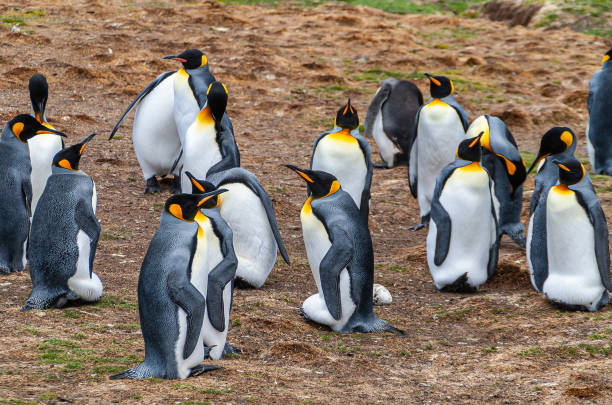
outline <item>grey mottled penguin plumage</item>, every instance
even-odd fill
[[[587,99],[587,106],[589,113],[589,120],[587,128],[587,137],[589,157],[595,174],[603,174],[612,175],[612,62],[610,59],[612,56],[612,49],[610,49],[604,57],[601,69],[594,74],[589,82],[589,91]]]

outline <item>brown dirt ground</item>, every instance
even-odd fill
[[[350,95],[363,117],[377,83],[358,80],[363,70],[378,68],[394,72],[444,71],[457,82],[457,96],[473,118],[487,112],[505,117],[522,150],[536,153],[540,136],[553,125],[569,125],[579,136],[578,156],[586,160],[585,132],[587,84],[608,44],[602,40],[567,30],[547,31],[510,27],[485,20],[462,20],[448,16],[394,15],[363,7],[324,5],[310,10],[283,5],[278,7],[224,6],[215,2],[158,4],[146,2],[75,0],[62,5],[49,0],[26,2],[9,0],[0,5],[1,15],[44,9],[44,17],[27,14],[27,34],[0,27],[1,121],[28,110],[27,80],[35,71],[45,73],[50,84],[49,121],[73,142],[94,131],[100,134],[87,150],[81,165],[97,183],[99,198],[98,213],[103,230],[94,268],[104,282],[106,296],[99,305],[19,313],[31,287],[27,271],[0,278],[0,402],[101,403],[255,402],[259,403],[488,402],[606,403],[611,401],[612,305],[595,314],[559,312],[531,288],[524,252],[504,238],[497,276],[472,296],[436,292],[425,262],[425,233],[407,230],[418,220],[418,206],[409,194],[405,168],[374,172],[370,226],[376,255],[376,281],[387,286],[393,295],[393,305],[374,309],[378,315],[407,332],[406,339],[388,334],[338,334],[304,321],[298,314],[302,301],[316,290],[304,251],[298,214],[305,195],[304,184],[281,163],[307,164],[315,136],[329,127],[336,110]],[[293,262],[290,267],[280,261],[262,290],[236,290],[229,341],[245,351],[243,355],[221,361],[223,369],[183,381],[109,381],[108,375],[138,363],[145,353],[138,323],[136,288],[140,264],[155,229],[170,185],[164,182],[164,195],[142,196],[143,181],[130,141],[131,116],[114,142],[105,141],[108,133],[133,96],[159,73],[177,68],[161,56],[196,46],[207,53],[213,73],[230,87],[230,111],[245,168],[255,172],[275,203],[281,231]],[[612,180],[595,178],[605,212],[611,217]],[[534,185],[531,175],[525,185],[525,208]],[[426,79],[416,82],[427,95]]]

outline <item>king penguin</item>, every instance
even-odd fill
[[[160,225],[152,239],[142,264],[138,284],[138,296],[140,323],[145,346],[145,362],[114,376],[110,379],[143,379],[148,378],[181,379],[219,368],[218,366],[201,364],[205,357],[205,338],[207,314],[213,317],[215,326],[226,325],[228,317],[224,308],[225,280],[219,279],[211,283],[207,266],[220,257],[218,252],[214,253],[210,248],[215,247],[217,251],[222,246],[217,242],[212,247],[207,246],[210,230],[201,228],[199,222],[208,222],[201,210],[214,207],[217,203],[215,196],[226,190],[220,189],[201,195],[180,194],[170,197],[166,202],[161,218]],[[210,305],[216,308],[213,312]]]
[[[336,177],[340,183],[344,191],[350,195],[357,206],[366,222],[369,214],[370,190],[372,175],[371,149],[366,139],[359,134],[359,119],[357,111],[351,104],[350,98],[346,104],[339,109],[336,116],[334,128],[330,131],[324,132],[317,137],[313,145],[310,166],[310,170],[324,171]]]
[[[65,136],[64,134],[44,126],[30,115],[22,114],[15,117],[4,126],[0,141],[0,274],[6,274],[24,269],[26,265],[26,257],[28,238],[30,230],[30,219],[32,215],[31,204],[32,200],[31,167],[27,141],[41,133],[46,137],[50,133]]]
[[[91,134],[78,143],[68,147],[57,153],[53,160],[52,174],[49,178],[39,201],[39,206],[33,217],[30,239],[30,276],[33,286],[32,291],[23,309],[61,307],[71,300],[79,299],[90,302],[98,300],[103,295],[103,286],[97,274],[93,272],[93,265],[101,228],[96,217],[97,196],[94,182],[86,173],[79,169],[79,164],[83,151],[95,134]]]
[[[559,167],[559,183],[548,190],[544,209],[536,210],[535,217],[545,216],[532,224],[545,228],[536,233],[528,231],[528,259],[530,253],[529,246],[540,245],[549,253],[544,258],[531,256],[530,265],[532,283],[538,292],[543,292],[549,300],[566,309],[596,311],[610,300],[608,291],[612,291],[609,266],[608,230],[605,216],[598,199],[592,187],[576,187],[585,177],[586,171],[580,162],[571,156],[559,156],[550,162]],[[538,239],[531,238],[531,234],[538,235]],[[534,259],[538,262],[538,266],[533,266]]]
[[[367,224],[350,195],[342,189],[338,180],[332,175],[323,171],[305,170],[286,164],[307,182],[309,196],[301,211],[302,231],[308,259],[318,292],[307,299],[302,306],[304,316],[311,321],[325,325],[337,332],[367,332],[390,331],[403,335],[403,332],[376,317],[373,311],[373,293],[374,261],[372,243]]]
[[[378,147],[380,156],[384,163],[376,164],[372,165],[377,168],[391,168],[397,166],[404,166],[408,164],[408,152],[414,132],[416,112],[423,103],[423,96],[419,89],[410,81],[388,78],[382,84],[376,93],[368,108],[364,125],[365,137],[373,137]]]
[[[482,165],[487,171],[492,179],[494,190],[494,202],[501,234],[506,234],[514,240],[521,247],[525,248],[525,240],[524,227],[520,222],[523,199],[523,183],[526,178],[526,166],[520,154],[515,140],[505,124],[501,119],[488,115],[483,115],[474,120],[468,129],[467,136],[471,138],[483,132],[480,142],[482,149]]]
[[[498,257],[498,248],[499,244],[498,227],[491,188],[491,179],[486,169],[480,164],[482,132],[478,137],[466,139],[459,144],[456,153],[457,159],[442,170],[437,179],[431,205],[431,218],[427,240],[427,255],[428,265],[436,288],[443,291],[462,292],[473,292],[495,273]]]
[[[205,92],[208,85],[214,81],[214,77],[210,73],[206,56],[200,51],[196,49],[189,49],[177,55],[164,56],[164,59],[173,59],[182,63],[183,68],[178,71],[165,72],[161,74],[139,93],[120,118],[111,132],[109,139],[112,139],[123,121],[132,109],[136,108],[134,116],[132,139],[134,150],[146,182],[144,193],[159,193],[161,189],[156,176],[174,175],[174,181],[171,192],[180,194],[181,140],[174,113],[175,105],[175,95],[180,104],[191,99],[196,112],[192,117],[192,121],[199,110],[194,91]],[[185,79],[188,85],[179,87],[175,94],[175,78],[185,75],[189,76]],[[196,87],[190,87],[190,76],[196,77]]]
[[[603,56],[601,69],[594,74],[589,83],[589,91],[587,99],[587,106],[589,113],[589,120],[587,128],[587,148],[591,164],[595,173],[600,174],[612,175],[612,62],[612,48]]]
[[[64,145],[62,137],[49,132],[48,136],[40,137],[34,137],[28,140],[28,144],[32,169],[31,173],[32,193],[32,214],[34,213],[39,199],[45,187],[47,179],[51,174],[52,160],[56,153],[63,149]],[[45,113],[48,96],[48,84],[46,78],[41,74],[35,74],[30,78],[29,85],[29,89],[31,104],[31,115],[35,117],[43,126],[53,129],[53,127],[47,122]]]
[[[233,129],[225,113],[228,97],[228,92],[226,86],[219,82],[212,82],[207,90],[205,104],[188,130],[183,141],[183,170],[181,185],[183,190],[190,190],[191,182],[184,172],[188,171],[198,178],[205,178],[210,174],[240,166],[240,155],[234,137]]]
[[[236,276],[237,286],[247,286],[259,288],[263,285],[276,262],[277,247],[286,263],[290,265],[290,260],[281,238],[272,202],[254,174],[242,168],[234,168],[209,175],[206,180],[197,179],[189,172],[185,173],[192,183],[192,194],[210,192],[220,187],[229,190],[218,197],[220,214],[233,231],[233,245],[238,261]]]
[[[468,116],[458,103],[453,99],[454,86],[451,80],[443,76],[434,76],[426,74],[430,82],[431,99],[419,108],[415,121],[415,129],[409,153],[409,182],[411,193],[418,201],[420,209],[421,223],[413,227],[413,231],[428,226],[430,207],[437,176],[443,168],[454,160],[456,150],[459,143],[466,138],[465,132],[468,127]]]

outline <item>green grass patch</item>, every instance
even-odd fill
[[[519,356],[526,357],[537,357],[542,356],[545,354],[543,350],[541,348],[537,347],[531,347],[519,353]]]
[[[78,318],[81,316],[76,312],[69,310],[64,310],[63,313],[64,313],[64,317],[73,319]]]
[[[97,301],[94,305],[99,307],[121,309],[136,309],[138,308],[137,304],[129,301],[117,296],[111,295],[104,295],[101,299]]]

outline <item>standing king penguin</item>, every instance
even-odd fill
[[[482,165],[487,171],[492,179],[494,190],[494,202],[501,234],[506,234],[514,240],[521,247],[525,248],[525,240],[524,227],[520,222],[523,198],[523,189],[522,184],[526,178],[526,166],[519,153],[517,145],[512,135],[503,121],[495,116],[483,115],[474,120],[468,129],[467,136],[472,138],[483,132],[480,142],[482,149]]]
[[[192,181],[183,173],[188,171],[198,178],[205,178],[210,174],[240,166],[239,152],[234,138],[233,129],[225,112],[228,98],[228,92],[226,86],[219,82],[212,82],[207,90],[205,104],[188,130],[183,141],[183,172],[181,182],[182,190],[190,190]]]
[[[366,222],[369,214],[370,190],[372,175],[371,149],[366,139],[359,134],[359,119],[356,109],[351,105],[350,98],[346,105],[340,108],[335,119],[334,129],[320,134],[314,142],[310,165],[310,170],[324,171],[336,177],[340,183],[343,190],[351,196]]]
[[[47,179],[51,174],[53,157],[65,146],[62,137],[49,132],[48,136],[31,138],[28,142],[32,169],[31,173],[32,193],[32,214],[34,214],[38,201],[45,187]],[[46,120],[45,110],[48,97],[48,84],[44,75],[36,74],[30,78],[29,85],[29,89],[31,104],[31,115],[35,117],[43,126],[54,129]]]
[[[540,266],[533,266],[533,256],[529,261],[532,283],[538,292],[544,293],[548,299],[566,309],[596,311],[610,300],[608,291],[612,291],[609,266],[608,230],[605,216],[598,199],[592,187],[573,187],[582,181],[586,174],[586,170],[578,160],[571,156],[560,156],[552,161],[559,169],[559,184],[548,189],[544,209],[537,209],[535,217],[544,216],[542,220],[532,222],[545,228],[536,234],[540,239],[530,239],[528,245],[528,259],[530,245],[542,245],[548,254],[543,263],[540,257]],[[528,238],[533,233],[530,228]]]
[[[27,141],[39,134],[47,134],[51,133],[66,136],[60,132],[46,127],[30,115],[22,114],[15,117],[4,126],[0,142],[0,274],[6,274],[25,269],[28,238],[30,232],[31,204],[32,200],[31,167]]]
[[[401,331],[375,316],[373,312],[373,293],[374,261],[372,243],[367,224],[350,195],[342,190],[340,183],[334,176],[326,172],[300,169],[294,166],[286,165],[302,177],[307,183],[309,195],[301,211],[301,218],[304,241],[311,270],[319,292],[311,296],[302,304],[303,315],[311,321],[325,325],[337,332],[367,332],[390,331],[404,335]]]
[[[612,48],[603,56],[601,70],[597,71],[592,77],[589,83],[589,91],[587,99],[587,106],[589,113],[589,120],[587,128],[587,147],[591,164],[595,173],[600,174],[612,175],[612,62]]]
[[[495,273],[498,257],[498,228],[491,187],[491,179],[486,169],[481,166],[481,135],[462,141],[457,148],[457,159],[442,170],[437,179],[431,206],[431,219],[427,241],[427,258],[430,271],[433,278],[435,287],[439,290],[457,292],[473,292]]]
[[[408,152],[414,132],[416,114],[419,108],[423,103],[423,96],[419,89],[410,81],[388,78],[382,84],[376,93],[368,108],[364,125],[365,137],[373,137],[378,147],[382,163],[372,165],[377,168],[391,168],[400,165],[404,166],[408,164]]]
[[[222,187],[228,191],[218,196],[220,214],[232,229],[234,249],[238,260],[236,275],[237,286],[247,286],[259,288],[263,285],[276,262],[277,247],[286,263],[291,264],[281,238],[272,202],[254,174],[242,168],[234,168],[209,175],[206,180],[197,179],[189,172],[185,173],[192,183],[192,193],[196,194],[210,192]]]
[[[53,160],[52,174],[39,201],[39,206],[33,217],[30,239],[30,277],[34,287],[23,309],[61,307],[71,300],[81,299],[90,302],[98,300],[102,296],[103,287],[99,278],[92,270],[100,232],[100,226],[96,216],[97,197],[95,184],[91,178],[78,167],[83,151],[95,134],[91,134],[80,142],[64,149],[56,154]]]
[[[415,121],[415,129],[409,153],[409,182],[411,193],[418,201],[420,209],[421,223],[413,227],[413,231],[427,226],[429,219],[430,207],[437,176],[443,168],[454,160],[457,147],[459,143],[466,138],[465,132],[468,127],[468,116],[460,105],[453,98],[454,86],[451,80],[443,76],[434,76],[426,74],[430,81],[430,87],[431,99],[419,108]]]
[[[110,379],[143,379],[151,377],[169,379],[185,378],[218,368],[218,366],[202,364],[208,344],[206,337],[207,326],[212,324],[226,331],[229,316],[229,308],[225,306],[227,289],[233,277],[232,266],[231,231],[228,245],[225,240],[215,239],[214,226],[201,209],[213,208],[217,203],[216,195],[226,190],[220,189],[201,195],[180,194],[168,198],[162,213],[160,224],[150,244],[142,264],[138,284],[138,297],[140,321],[145,347],[145,362],[114,376]],[[212,280],[214,272],[222,269],[223,276]],[[222,254],[227,254],[228,261],[221,260]],[[213,271],[208,270],[221,259]],[[224,227],[223,232],[229,231]]]

